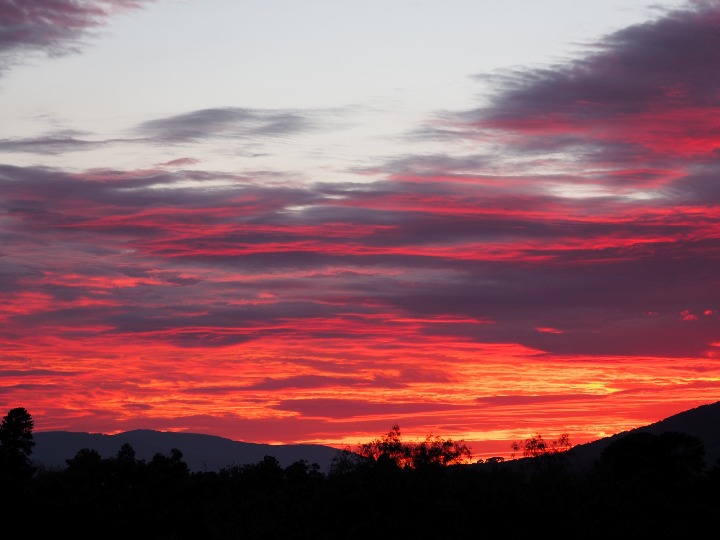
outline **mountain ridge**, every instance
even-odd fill
[[[214,471],[232,466],[257,463],[267,456],[274,456],[284,468],[300,459],[319,464],[320,471],[327,471],[333,459],[341,450],[326,445],[304,444],[272,445],[268,444],[236,441],[223,437],[198,433],[168,432],[146,429],[137,429],[110,435],[97,433],[62,431],[46,431],[33,433],[35,444],[31,458],[35,465],[50,468],[62,468],[66,466],[66,460],[72,458],[82,449],[96,450],[103,458],[115,457],[123,444],[130,444],[135,451],[137,459],[150,460],[157,453],[168,455],[174,447],[182,452],[184,461],[192,471]]]
[[[697,437],[703,442],[705,449],[705,459],[706,467],[711,467],[720,463],[720,401],[718,401],[686,410],[653,423],[617,433],[597,440],[575,446],[568,451],[568,456],[572,465],[581,469],[587,469],[600,457],[604,449],[621,438],[632,433],[645,432],[657,435],[666,432],[678,432]]]

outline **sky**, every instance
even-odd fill
[[[720,398],[720,1],[565,0],[363,0],[0,0],[0,407],[26,407],[38,431],[67,430],[110,434],[135,429],[204,433],[252,443],[356,445],[399,425],[405,438],[419,440],[430,434],[467,442],[478,458],[511,455],[511,443],[538,434],[551,440],[566,432],[575,445],[650,423]]]

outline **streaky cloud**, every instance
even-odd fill
[[[231,107],[199,110],[168,117],[149,120],[137,126],[136,131],[146,137],[159,142],[170,143],[193,142],[213,137],[253,138],[262,137],[284,137],[312,129],[314,123],[308,115],[300,111],[282,110],[251,109]]]
[[[682,159],[704,159],[717,150],[718,120],[717,94],[720,87],[720,76],[715,68],[720,62],[720,5],[716,2],[698,2],[687,8],[667,12],[657,19],[612,33],[593,45],[587,55],[563,65],[539,69],[518,70],[501,78],[487,105],[455,115],[456,126],[461,134],[473,137],[485,132],[508,145],[537,153],[563,150],[583,162],[614,166],[642,163],[670,164]]]
[[[83,39],[92,35],[93,30],[105,24],[108,19],[119,12],[140,8],[155,0],[5,0],[0,6],[0,74],[11,65],[21,60],[23,54],[35,51],[43,52],[49,56],[57,56],[79,51],[83,45]]]
[[[58,133],[54,133],[39,137],[30,138],[0,139],[0,153],[6,153],[17,152],[37,154],[51,155],[96,149],[118,141],[112,141],[108,140],[100,141],[94,141],[78,138],[76,132],[62,132]]]

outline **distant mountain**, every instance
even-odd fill
[[[299,460],[306,460],[311,464],[316,462],[324,473],[329,469],[332,459],[339,453],[338,449],[329,446],[306,444],[274,445],[240,442],[216,436],[190,433],[163,432],[151,430],[134,430],[113,435],[60,431],[33,432],[35,444],[31,458],[36,465],[42,465],[49,468],[62,468],[66,466],[66,460],[75,456],[80,449],[96,450],[103,458],[115,457],[124,443],[130,444],[136,452],[136,458],[150,461],[155,454],[169,455],[174,447],[182,452],[184,461],[192,471],[216,471],[224,467],[257,463],[267,456],[273,456],[285,467]]]
[[[706,452],[705,456],[706,466],[711,467],[717,464],[720,459],[720,401],[714,403],[700,406],[677,414],[649,425],[626,431],[588,443],[575,446],[568,453],[573,465],[582,469],[589,467],[600,457],[604,449],[612,443],[631,433],[640,432],[648,432],[656,435],[666,432],[676,432],[694,436],[699,438],[703,441]]]
[[[59,431],[37,432],[33,434],[36,443],[31,457],[35,464],[54,468],[67,466],[65,460],[74,457],[78,451],[84,448],[95,450],[104,458],[114,457],[125,443],[132,445],[138,459],[150,460],[157,452],[167,456],[173,448],[179,449],[191,471],[212,471],[235,465],[253,464],[262,460],[266,455],[275,457],[283,467],[303,459],[319,465],[321,471],[327,472],[333,459],[340,451],[333,447],[309,444],[289,445],[272,445],[241,442],[210,435],[187,433],[164,432],[149,430],[134,430],[114,435]],[[572,466],[582,469],[590,467],[606,447],[625,435],[639,431],[657,434],[670,431],[688,434],[700,438],[705,446],[707,467],[714,466],[720,461],[720,401],[682,412],[652,424],[623,432],[588,443],[575,446],[568,453]]]

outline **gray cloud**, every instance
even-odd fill
[[[107,141],[94,141],[78,138],[79,133],[72,131],[68,132],[51,133],[40,137],[30,138],[0,139],[0,152],[18,152],[51,155],[60,154],[68,152],[90,150],[98,148],[117,141],[105,140]]]
[[[477,110],[477,117],[480,121],[511,119],[526,121],[545,118],[549,114],[577,115],[587,119],[647,111],[661,104],[689,103],[714,106],[716,102],[716,92],[720,82],[720,73],[707,67],[720,64],[720,34],[718,30],[717,10],[720,4],[708,1],[703,9],[674,11],[656,20],[632,26],[609,35],[593,47],[597,52],[563,66],[538,70],[516,71],[513,77],[507,77],[489,107]]]
[[[720,135],[720,129],[714,117],[720,85],[720,73],[716,68],[720,63],[720,4],[716,0],[690,3],[688,8],[665,12],[656,19],[615,32],[587,47],[584,56],[560,65],[539,69],[518,69],[494,78],[481,77],[496,84],[485,105],[472,110],[440,115],[437,125],[424,128],[426,136],[434,136],[444,139],[475,138],[482,133],[484,139],[495,139],[505,156],[565,152],[565,159],[575,159],[580,164],[602,166],[673,166],[682,155],[712,152],[713,144]]]
[[[261,137],[279,137],[291,135],[313,128],[313,123],[307,115],[297,111],[250,109],[227,107],[200,110],[169,117],[151,120],[143,123],[137,127],[136,131],[144,136],[157,141],[170,143],[191,142],[213,137],[254,138]]]
[[[117,12],[132,9],[137,9],[154,0],[4,0],[0,6],[0,73],[10,65],[19,61],[22,54],[33,51],[41,51],[52,57],[78,51],[82,45],[82,40],[92,34],[93,30],[104,24],[107,19]]]

